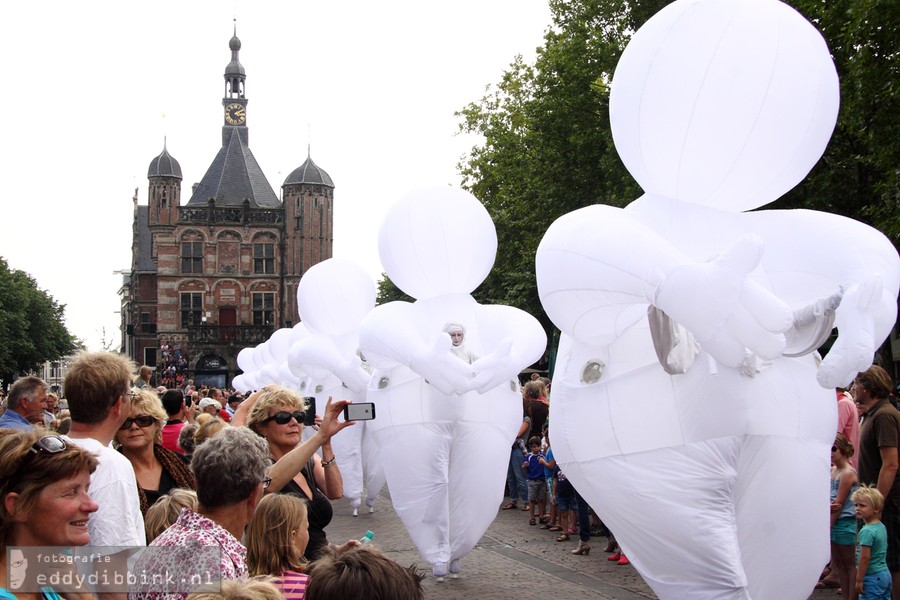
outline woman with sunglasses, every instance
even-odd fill
[[[268,386],[241,404],[232,422],[241,423],[245,414],[247,426],[267,440],[271,459],[276,464],[270,472],[273,481],[267,492],[292,493],[308,501],[309,543],[304,554],[308,560],[314,560],[328,544],[324,529],[332,519],[333,513],[330,501],[340,499],[343,494],[342,478],[331,444],[331,437],[352,422],[339,422],[337,417],[348,401],[327,402],[322,420],[315,434],[301,444],[304,418],[307,407],[303,398],[291,390],[278,386]],[[321,447],[322,457],[315,453]]]
[[[12,568],[14,579],[8,582],[7,548],[18,546],[81,546],[90,542],[87,524],[91,514],[97,511],[98,505],[88,494],[91,473],[96,469],[97,459],[93,454],[68,442],[58,435],[48,435],[42,430],[27,431],[0,429],[0,505],[0,598],[14,598],[29,590],[20,580],[15,579],[16,569]],[[41,596],[49,600],[60,598],[53,590],[43,589]]]
[[[127,457],[132,465],[137,479],[141,513],[145,516],[148,509],[163,495],[175,488],[195,489],[194,478],[182,456],[162,446],[162,428],[166,424],[168,417],[157,394],[151,389],[147,387],[135,391],[131,408],[131,416],[127,418],[116,434],[115,439],[119,446],[119,451]]]

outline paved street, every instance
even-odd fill
[[[428,600],[473,600],[477,598],[489,598],[493,600],[528,600],[534,598],[561,600],[580,598],[593,598],[615,600],[636,600],[657,598],[632,566],[619,566],[608,561],[605,551],[606,538],[593,538],[590,556],[573,556],[569,552],[577,546],[577,539],[561,543],[556,542],[557,534],[529,526],[526,514],[521,511],[498,511],[498,516],[481,541],[462,563],[462,575],[438,584],[431,575],[430,566],[424,563],[391,506],[389,494],[386,489],[376,505],[376,512],[370,515],[363,504],[358,517],[352,518],[348,500],[334,502],[335,516],[327,531],[330,542],[337,543],[363,536],[368,529],[375,533],[375,545],[402,565],[417,564],[428,572],[424,584]],[[841,597],[832,590],[823,590],[811,595],[810,600],[833,600]]]

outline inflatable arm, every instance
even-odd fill
[[[487,305],[478,307],[478,323],[483,345],[490,341],[497,341],[488,354],[475,361],[472,366],[475,372],[474,388],[483,393],[514,378],[524,368],[540,359],[546,347],[546,335],[540,324],[533,316],[516,308],[500,305]]]
[[[445,394],[473,390],[473,372],[471,366],[449,353],[451,342],[449,335],[441,333],[434,342],[429,344],[426,337],[430,330],[428,324],[421,319],[422,311],[416,309],[413,304],[397,301],[378,306],[370,312],[361,325],[359,336],[359,344],[368,361],[378,368],[391,368],[397,365],[405,365],[423,377],[432,385]]]
[[[784,333],[792,324],[791,309],[748,276],[757,266],[762,256],[762,242],[756,235],[739,238],[732,247],[707,262],[698,262],[689,258],[673,244],[622,210],[596,204],[564,215],[549,228],[538,249],[536,260],[539,294],[547,313],[561,330],[580,339],[596,343],[610,343],[621,330],[646,316],[646,304],[654,305],[691,332],[701,347],[724,365],[737,367],[744,361],[746,347],[765,358],[778,356],[784,347]]]

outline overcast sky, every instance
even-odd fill
[[[386,208],[407,191],[421,185],[460,184],[456,163],[478,139],[458,135],[454,111],[482,97],[486,85],[496,83],[518,53],[531,62],[551,20],[546,0],[457,0],[439,3],[419,0],[239,2],[158,0],[154,2],[9,2],[0,26],[3,49],[3,197],[0,201],[0,254],[12,268],[29,272],[66,310],[68,328],[94,350],[100,347],[102,332],[118,346],[120,270],[130,269],[132,199],[136,187],[140,204],[147,204],[147,168],[167,140],[168,151],[181,163],[183,203],[189,199],[192,184],[200,180],[221,145],[223,72],[230,59],[228,44],[236,15],[241,61],[246,70],[250,147],[279,198],[283,181],[306,157],[309,143],[313,160],[335,181],[335,256],[357,261],[375,277],[382,271],[377,255],[376,232]]]

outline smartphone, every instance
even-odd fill
[[[352,403],[344,407],[343,414],[345,421],[371,420],[375,419],[375,407],[374,403],[368,402],[366,403]]]
[[[307,405],[303,426],[312,426],[315,424],[316,408],[316,397],[303,397]]]

